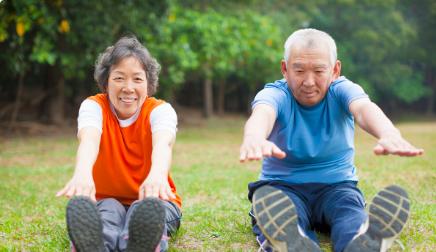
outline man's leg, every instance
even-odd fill
[[[118,238],[121,231],[125,223],[126,211],[123,205],[118,201],[112,198],[107,198],[97,202],[97,208],[102,220],[103,228],[103,233],[104,245],[107,251],[115,251],[118,247]]]
[[[392,246],[395,239],[400,233],[407,221],[410,209],[410,204],[408,196],[405,190],[400,187],[395,185],[391,185],[378,192],[369,206],[369,220],[366,224],[366,228],[361,230],[346,247],[344,251],[385,251]]]
[[[314,211],[315,221],[318,223],[325,223],[331,227],[331,239],[334,251],[339,252],[343,251],[345,247],[353,238],[358,232],[360,228],[367,218],[367,214],[365,212],[365,205],[363,195],[357,187],[355,182],[345,182],[326,186],[325,188],[319,195],[314,206]]]
[[[262,234],[265,235],[271,245],[276,249],[282,251],[321,251],[313,238],[315,238],[313,231],[309,228],[311,227],[309,219],[310,213],[303,200],[289,190],[280,186],[276,187],[265,185],[255,189],[252,199],[253,204],[254,220],[253,232],[259,237],[256,238],[262,238]],[[307,233],[312,234],[309,238]],[[260,229],[261,234],[258,233]]]
[[[168,241],[169,237],[176,232],[180,226],[181,215],[181,211],[174,203],[165,201],[155,198],[146,198],[145,200],[139,201],[135,201],[130,207],[127,212],[125,225],[119,237],[119,247],[120,251],[133,251],[137,248],[143,251],[152,251],[150,250],[165,251],[168,249]],[[135,240],[130,239],[133,234]],[[152,249],[147,247],[154,247]],[[130,226],[133,224],[133,228]]]

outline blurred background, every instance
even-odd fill
[[[333,36],[338,45],[338,56],[342,63],[342,74],[363,87],[370,96],[390,116],[404,115],[430,117],[435,114],[436,74],[436,0],[283,0],[197,1],[193,0],[177,1],[172,0],[158,1],[113,0],[93,1],[69,0],[0,0],[0,124],[3,129],[25,131],[36,125],[69,125],[74,127],[81,100],[98,92],[93,76],[95,59],[103,50],[125,35],[135,35],[150,51],[162,66],[159,91],[156,96],[168,101],[179,111],[196,111],[204,117],[219,116],[231,113],[248,114],[249,105],[255,94],[264,84],[281,78],[280,67],[284,41],[296,29],[308,27],[324,30]]]

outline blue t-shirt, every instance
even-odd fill
[[[368,97],[362,88],[344,77],[340,77],[331,84],[325,97],[317,104],[310,107],[302,106],[297,102],[284,79],[265,85],[264,89],[259,92],[252,103],[252,108],[259,104],[269,104],[275,109],[277,117],[271,133],[268,139],[276,144],[287,156],[283,159],[272,158],[264,158],[260,180],[280,180],[290,183],[334,183],[344,181],[357,181],[356,168],[354,164],[354,119],[349,109],[349,104],[354,100]]]

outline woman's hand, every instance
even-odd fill
[[[92,200],[96,201],[95,195],[96,191],[95,186],[92,175],[92,169],[98,155],[101,136],[101,132],[97,129],[93,127],[85,127],[79,131],[78,135],[79,141],[79,146],[77,151],[75,171],[73,177],[64,187],[64,188],[57,192],[56,196],[65,196],[69,198],[76,195],[89,196]]]
[[[64,188],[57,192],[56,196],[58,197],[63,196],[70,198],[74,196],[86,196],[90,198],[94,201],[96,201],[95,194],[96,193],[95,186],[92,176],[85,176],[75,175],[64,187]]]
[[[150,173],[145,180],[141,185],[139,189],[139,200],[141,200],[147,197],[157,197],[166,200],[174,199],[176,197],[175,196],[168,182],[168,176],[165,174],[157,172],[155,173],[150,172]]]

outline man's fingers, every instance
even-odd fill
[[[262,148],[258,146],[256,146],[253,151],[254,155],[252,158],[254,159],[252,160],[260,160],[262,157]]]
[[[414,147],[411,148],[410,148],[398,151],[398,152],[394,154],[396,154],[400,156],[407,156],[409,157],[421,155],[423,154],[423,149],[419,149]]]
[[[247,155],[247,159],[251,161],[252,160],[256,160],[256,157],[255,150],[251,148],[251,149],[248,150]]]
[[[244,146],[242,146],[240,150],[240,162],[244,162],[247,161],[248,151],[246,147]]]
[[[262,156],[265,157],[271,157],[273,154],[273,146],[265,145],[267,146],[263,146],[262,149]]]
[[[282,159],[286,157],[286,153],[279,148],[275,145],[273,145],[272,154],[273,156],[277,158]]]
[[[382,145],[378,144],[374,147],[374,149],[373,150],[376,155],[385,155],[388,153],[385,153],[385,150]]]
[[[390,143],[384,142],[383,144],[379,143],[375,146],[373,150],[376,155],[385,155],[392,154],[402,156],[413,156],[422,155],[424,151],[423,149],[419,149],[406,142],[400,143]]]
[[[274,157],[282,159],[282,158],[286,157],[286,153],[279,149],[276,145],[271,142],[267,141],[265,141],[265,142],[247,147],[245,145],[241,147],[240,152],[240,162],[250,161],[255,160],[260,160],[264,157],[269,157],[274,156]]]

